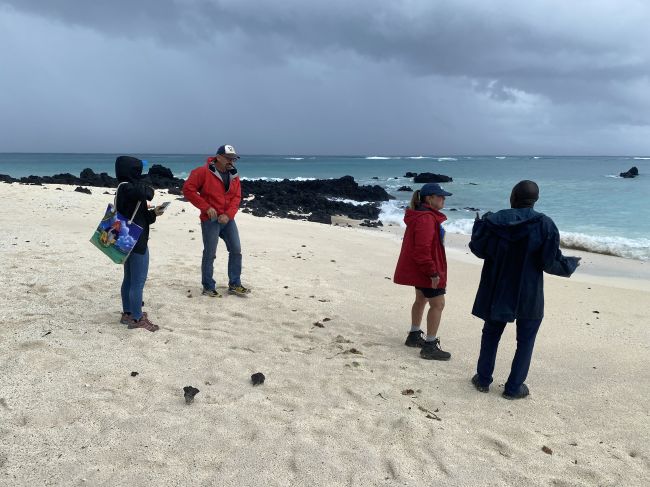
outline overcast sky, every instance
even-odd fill
[[[650,147],[650,0],[393,0],[0,0],[0,152],[103,152],[212,153],[220,143],[233,143],[241,153],[407,155],[434,154],[593,154],[649,155]]]

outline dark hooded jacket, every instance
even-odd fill
[[[577,267],[577,259],[573,257],[564,257],[559,247],[559,232],[555,224],[549,217],[530,208],[513,208],[485,214],[482,218],[475,221],[469,246],[473,254],[484,260],[480,283],[473,307],[472,314],[484,320],[504,322],[511,322],[517,319],[542,319],[544,312],[543,272],[565,277],[569,277]]]
[[[147,201],[151,201],[154,196],[154,191],[152,187],[145,184],[142,180],[142,176],[143,164],[141,160],[134,157],[126,156],[119,156],[116,160],[115,165],[116,177],[120,183],[124,182],[126,183],[119,186],[116,196],[116,206],[118,211],[127,218],[131,218],[138,202],[141,202],[139,209],[133,220],[138,225],[142,227],[143,231],[132,252],[139,254],[145,254],[147,247],[149,232],[149,226],[156,221],[156,216],[154,211],[148,209]]]
[[[443,238],[444,232],[441,225],[446,219],[446,215],[424,204],[414,210],[409,208],[406,210],[404,220],[406,224],[406,229],[402,243],[401,251],[395,271],[393,281],[398,284],[427,288],[432,288],[431,277],[439,276],[438,288],[446,288],[447,280],[447,264]]]

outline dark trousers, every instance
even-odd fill
[[[510,394],[516,394],[526,379],[529,369],[536,336],[542,320],[535,320],[517,319],[516,324],[516,330],[517,348],[512,363],[510,375],[505,385],[505,393]],[[480,352],[477,367],[480,385],[487,385],[491,384],[499,342],[506,325],[505,322],[486,321],[483,327]]]

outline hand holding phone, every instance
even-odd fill
[[[155,211],[157,215],[162,215],[170,204],[172,202],[166,201],[168,202],[163,202],[162,204],[155,207]]]

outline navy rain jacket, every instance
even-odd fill
[[[559,246],[559,232],[555,224],[549,217],[530,208],[512,209],[484,214],[482,218],[475,221],[469,246],[473,254],[484,260],[480,283],[472,310],[472,314],[484,320],[503,322],[511,322],[517,319],[542,319],[544,314],[543,272],[568,278],[577,268],[578,258],[563,256]]]
[[[131,218],[138,202],[141,203],[137,213],[132,221],[144,229],[132,252],[139,254],[144,254],[147,250],[149,234],[149,226],[156,221],[156,215],[153,209],[148,209],[147,201],[151,201],[154,196],[154,191],[152,187],[145,184],[142,180],[143,163],[140,159],[129,156],[120,156],[116,159],[115,168],[116,174],[118,181],[128,183],[120,186],[116,196],[116,203],[117,209],[121,214],[127,218]]]

